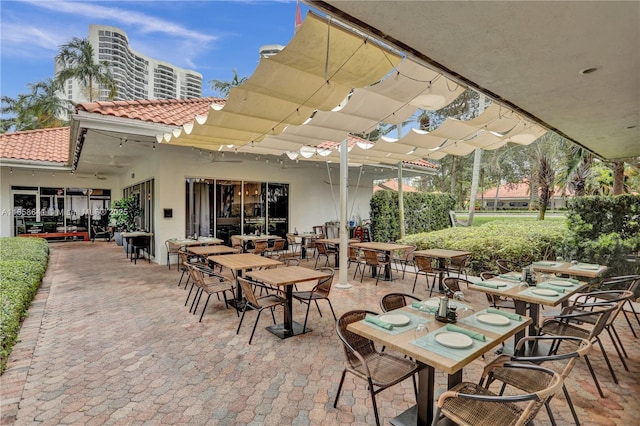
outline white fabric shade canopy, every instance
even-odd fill
[[[437,110],[451,103],[467,89],[447,77],[408,58],[403,59],[397,54],[362,36],[309,13],[290,43],[278,54],[261,60],[255,73],[241,86],[232,88],[226,104],[212,106],[207,116],[201,117],[171,134],[158,137],[159,142],[196,147],[208,150],[250,152],[259,155],[286,155],[291,159],[340,162],[340,153],[334,148],[351,134],[367,134],[381,124],[399,124],[408,120],[418,109]],[[469,155],[475,148],[497,149],[509,142],[529,144],[545,133],[546,129],[494,102],[478,117],[466,121],[449,118],[432,132],[410,129],[399,139],[384,136],[377,143],[350,145],[349,165],[372,164],[394,165],[400,162],[427,159],[439,160],[446,155]]]

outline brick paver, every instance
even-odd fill
[[[31,307],[0,384],[2,425],[60,424],[100,425],[104,424],[277,425],[367,425],[375,423],[370,399],[363,382],[347,376],[337,409],[332,405],[345,361],[328,305],[321,305],[322,317],[312,308],[309,323],[314,332],[281,341],[263,328],[271,321],[267,312],[261,317],[252,346],[247,343],[256,313],[248,313],[239,335],[235,332],[240,319],[213,296],[201,323],[184,305],[188,290],[177,286],[180,273],[155,264],[128,262],[121,247],[111,243],[51,243],[50,265],[43,283]],[[621,384],[614,384],[597,349],[591,357],[607,397],[600,400],[585,365],[579,363],[566,383],[583,425],[629,425],[638,423],[640,379],[640,349],[622,318],[617,327],[627,348],[629,372],[624,371],[607,337],[603,337]],[[352,289],[333,289],[331,297],[337,315],[354,308],[379,309],[380,296],[391,291],[410,292],[414,276],[408,273],[406,279],[375,284],[371,279],[353,282]],[[378,395],[381,419],[385,422],[415,403],[410,380]],[[573,423],[562,395],[551,402],[558,425]],[[477,381],[485,361],[479,360],[464,370],[464,380]],[[305,306],[295,303],[294,319],[304,319]],[[436,388],[444,389],[446,375],[436,372]],[[550,424],[545,412],[541,411],[536,424]],[[483,303],[483,295],[468,291],[470,299]],[[423,281],[416,293],[422,297],[428,294]],[[303,265],[313,267],[313,260]]]

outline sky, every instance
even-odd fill
[[[250,77],[258,65],[260,47],[269,44],[285,45],[293,38],[295,26],[296,0],[274,0],[232,1],[213,0],[203,1],[177,0],[113,1],[103,0],[64,1],[45,0],[0,0],[0,95],[12,97],[29,91],[28,84],[54,77],[54,58],[60,47],[74,37],[87,38],[90,24],[108,25],[120,28],[127,34],[130,48],[135,52],[203,74],[203,97],[215,95],[207,82],[213,80],[232,81],[234,69],[240,77]],[[303,19],[309,8],[305,4],[299,3]]]

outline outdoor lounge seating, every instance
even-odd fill
[[[347,372],[365,381],[372,400],[376,423],[379,426],[380,422],[376,398],[376,394],[411,377],[414,385],[414,392],[417,399],[417,386],[415,375],[420,367],[412,361],[388,353],[377,351],[372,341],[347,330],[347,325],[364,319],[367,314],[375,314],[377,313],[364,310],[355,310],[344,313],[336,322],[336,331],[344,349],[348,365],[343,371],[334,402],[334,409],[337,406]]]
[[[112,237],[112,233],[110,228],[108,227],[104,227],[93,225],[91,227],[92,231],[91,236],[91,241],[94,242],[96,238],[102,238],[106,241],[108,242],[110,241]]]

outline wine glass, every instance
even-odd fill
[[[457,308],[456,310],[458,318],[462,319],[473,314],[474,310],[467,304],[464,303],[465,299],[464,293],[461,291],[456,291],[453,295],[453,300],[461,303],[454,303]]]

